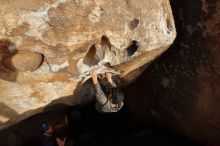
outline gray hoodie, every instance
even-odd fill
[[[123,102],[119,105],[115,106],[117,107],[112,107],[111,101],[109,101],[109,100],[106,96],[102,90],[102,89],[99,83],[98,83],[94,85],[95,91],[96,100],[96,104],[95,107],[97,111],[102,113],[113,112],[118,112],[122,107],[124,103]],[[116,85],[114,83],[110,85],[112,85],[112,86],[116,87]]]

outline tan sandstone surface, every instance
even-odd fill
[[[100,74],[107,70],[119,74],[117,78],[119,86],[124,86],[132,82],[140,75],[150,62],[163,53],[173,42],[176,36],[176,32],[169,0],[124,0],[120,1],[114,0],[18,0],[0,0],[1,4],[0,11],[0,89],[0,119],[1,127],[12,124],[42,110],[46,105],[60,102],[71,105],[80,103],[85,101],[80,99],[88,98],[89,94],[76,94],[84,78],[88,77],[88,72],[94,64]],[[100,48],[100,44],[106,46],[106,48]],[[108,67],[104,66],[108,63]]]

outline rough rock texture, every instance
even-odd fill
[[[184,0],[174,0],[176,1],[171,1],[178,34],[177,38],[173,46],[148,68],[144,74],[131,86],[125,89],[129,106],[132,111],[139,117],[152,122],[160,126],[166,126],[172,129],[174,129],[188,136],[193,138],[202,143],[209,146],[214,145],[218,146],[220,143],[220,113],[219,115],[220,107],[220,48],[220,1],[214,0],[193,0],[189,2]],[[135,97],[133,93],[140,93]]]
[[[114,0],[19,0],[1,0],[0,15],[1,16],[0,23],[0,91],[0,122],[10,124],[16,121],[23,119],[36,112],[40,112],[43,107],[49,104],[60,102],[68,104],[74,104],[78,103],[78,98],[83,99],[83,96],[75,96],[77,91],[81,87],[79,83],[88,72],[87,67],[93,65],[94,57],[98,56],[104,52],[104,57],[96,59],[102,62],[98,67],[103,73],[103,65],[108,64],[113,67],[109,69],[120,74],[119,85],[125,85],[135,80],[143,71],[149,63],[165,51],[174,40],[176,33],[170,5],[168,0],[124,0],[120,1]],[[93,47],[96,45],[105,45],[109,49],[101,50]],[[100,38],[105,38],[103,43]]]

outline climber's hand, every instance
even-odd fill
[[[90,75],[93,76],[97,76],[97,73],[95,69],[94,69],[90,71]]]

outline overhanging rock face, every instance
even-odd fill
[[[55,100],[67,104],[78,104],[78,98],[83,98],[84,94],[79,97],[75,94],[77,90],[80,86],[79,82],[86,76],[91,66],[95,65],[100,72],[104,72],[106,63],[111,67],[106,68],[120,75],[119,81],[119,85],[124,85],[131,82],[146,68],[147,64],[164,52],[172,43],[176,36],[176,31],[170,5],[168,0],[124,0],[122,1],[112,0],[14,0],[1,2],[0,14],[1,18],[0,23],[0,91],[0,120],[2,126],[11,124],[17,121],[25,118],[37,112],[40,112],[42,108]]]

